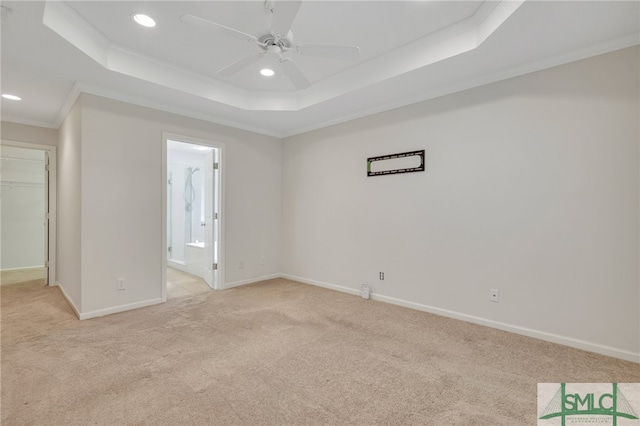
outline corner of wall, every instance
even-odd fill
[[[60,282],[56,282],[56,285],[60,290],[63,296],[67,302],[78,319],[81,319],[81,316],[80,311],[76,306],[72,299],[69,296],[65,290],[63,284],[62,286]]]

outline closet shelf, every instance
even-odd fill
[[[11,188],[18,187],[41,188],[44,188],[44,183],[31,182],[15,181],[0,181],[0,185],[3,187],[7,187]]]

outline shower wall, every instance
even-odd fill
[[[182,148],[176,148],[176,144],[168,144],[167,155],[167,176],[168,180],[167,193],[168,208],[167,213],[167,259],[176,262],[185,262],[185,256],[186,244],[203,241],[204,231],[201,224],[204,219],[203,202],[203,180],[204,154],[195,151],[190,153]]]

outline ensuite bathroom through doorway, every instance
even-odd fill
[[[188,296],[206,292],[215,287],[218,252],[218,185],[219,179],[218,174],[219,150],[213,147],[168,139],[167,144],[167,245],[166,249],[167,263],[167,298]]]

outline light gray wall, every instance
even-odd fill
[[[634,47],[285,139],[283,146],[283,273],[309,281],[358,291],[364,282],[370,282],[374,294],[387,300],[640,361],[639,226],[639,48]],[[366,177],[366,157],[426,149],[426,172],[382,177]],[[490,288],[500,289],[501,303],[488,302]],[[380,270],[386,273],[384,282],[377,279]]]
[[[161,199],[165,184],[161,179],[162,161],[162,136],[164,132],[225,143],[225,187],[226,283],[274,274],[280,272],[281,162],[281,143],[278,139],[86,94],[82,98],[82,312],[89,313],[118,306],[125,306],[161,298],[162,261],[165,251],[161,244]],[[126,291],[116,291],[117,278],[126,279]],[[267,257],[267,265],[260,265],[260,256]],[[244,263],[244,269],[236,268],[242,259]]]
[[[44,145],[57,146],[59,137],[57,129],[53,129],[10,122],[2,121],[0,124],[0,136],[2,140],[25,142]]]
[[[57,175],[58,190],[57,219],[57,281],[67,297],[78,312],[82,311],[81,295],[82,291],[81,284],[81,221],[82,217],[81,206],[81,182],[82,172],[81,149],[81,120],[82,96],[74,105],[60,127],[59,132]]]

